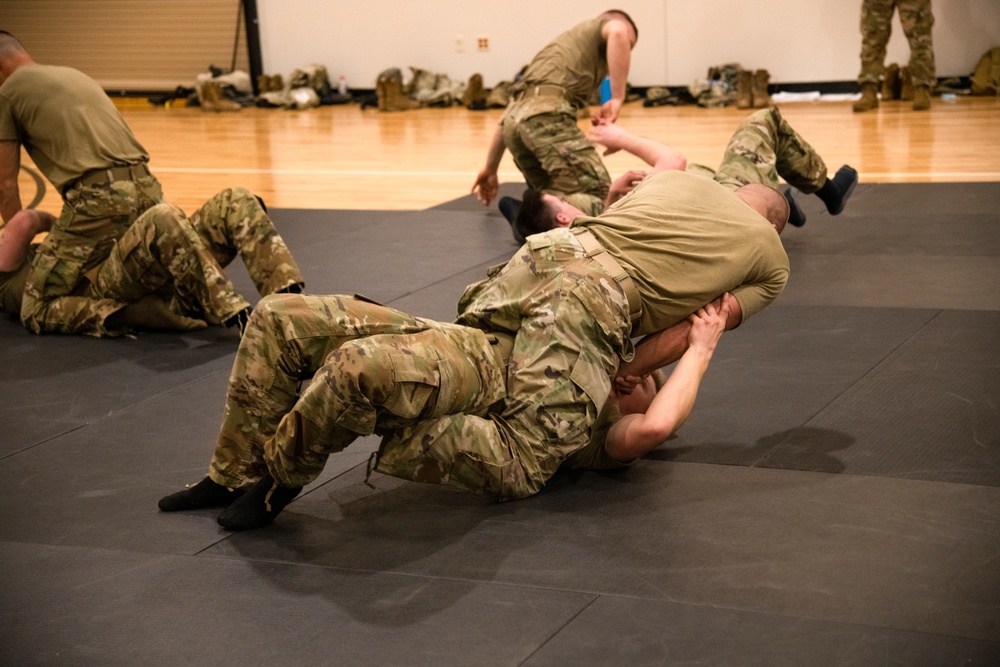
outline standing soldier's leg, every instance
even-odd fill
[[[258,198],[246,188],[231,188],[216,194],[189,219],[206,246],[222,267],[227,266],[238,253],[243,260],[249,275],[262,296],[284,290],[291,291],[301,290],[304,281],[300,270],[291,253]]]
[[[878,107],[878,94],[879,82],[883,75],[886,48],[891,32],[891,20],[894,9],[895,0],[863,0],[861,12],[860,30],[862,34],[861,67],[858,79],[863,96],[852,105],[855,112],[864,112]]]
[[[932,39],[932,29],[934,21],[930,0],[899,0],[898,5],[901,24],[910,46],[909,68],[914,88],[913,110],[927,110],[930,106],[931,92],[936,84],[936,70]]]
[[[861,61],[861,68],[858,79],[859,85],[868,83],[878,85],[883,74],[886,47],[891,34],[891,22],[896,2],[892,0],[862,0],[860,28],[862,36]]]
[[[149,209],[115,242],[110,254],[92,277],[89,292],[95,298],[134,302],[146,295],[162,291],[167,292],[172,309],[182,314],[202,314],[213,323],[225,322],[250,306],[239,294],[214,258],[207,250],[181,210],[170,203],[161,203]]]

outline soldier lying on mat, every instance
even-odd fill
[[[507,500],[535,495],[561,465],[593,468],[620,465],[656,445],[686,417],[708,358],[723,328],[733,328],[772,302],[787,282],[788,261],[778,235],[788,217],[788,203],[777,190],[756,183],[732,191],[709,179],[676,170],[652,174],[603,216],[578,218],[571,229],[561,228],[533,236],[506,265],[465,290],[454,323],[435,322],[351,297],[286,295],[264,298],[254,312],[235,359],[221,428],[207,478],[160,501],[162,511],[225,506],[218,522],[233,531],[266,525],[323,470],[328,457],[362,436],[376,434],[383,438],[373,469],[412,480],[441,483]],[[614,385],[622,395],[635,390],[637,377],[649,393],[646,374],[689,355],[652,404],[659,406],[650,420],[626,417],[612,426],[602,414]],[[647,336],[634,348],[631,336]],[[602,418],[609,437],[600,440]]]

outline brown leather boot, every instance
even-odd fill
[[[909,67],[903,66],[900,71],[900,75],[901,83],[899,99],[905,101],[913,100],[914,94],[914,88],[911,73]]]
[[[258,94],[266,93],[271,91],[271,77],[265,74],[257,75],[256,81],[257,85],[257,89]]]
[[[900,69],[898,65],[893,63],[886,68],[881,88],[881,98],[883,101],[899,99],[901,86]]]
[[[860,99],[854,102],[853,107],[853,112],[862,112],[874,109],[878,107],[877,85],[874,83],[863,83],[861,93],[862,95]]]
[[[740,70],[738,75],[736,105],[740,109],[750,109],[753,105],[753,73],[748,70]]]
[[[481,73],[476,73],[471,76],[469,80],[461,101],[466,108],[473,109],[486,109],[486,104],[487,92],[483,85],[483,79]]]
[[[380,111],[402,111],[420,108],[420,103],[403,94],[402,75],[400,70],[394,68],[381,73],[377,81],[377,91],[379,102],[378,106]]]
[[[199,98],[203,111],[215,112],[238,111],[242,109],[241,105],[233,101],[228,99],[223,95],[221,87],[219,83],[212,81],[206,81],[200,84]]]
[[[914,88],[913,105],[912,107],[914,111],[920,111],[929,110],[931,103],[931,94],[928,86],[917,86]]]
[[[753,108],[767,108],[770,104],[770,97],[768,89],[770,74],[765,68],[754,71],[752,85]]]

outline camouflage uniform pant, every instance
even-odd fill
[[[60,217],[39,247],[25,286],[20,315],[23,325],[32,332],[86,333],[99,335],[104,332],[104,320],[123,306],[114,300],[96,300],[84,294],[89,286],[85,275],[98,266],[108,257],[117,238],[145,211],[162,200],[161,187],[154,177],[148,176],[131,181],[116,181],[108,184],[83,186],[69,189],[63,193],[64,204]]]
[[[214,482],[236,488],[254,483],[266,469],[284,486],[303,486],[318,477],[329,454],[345,447],[360,435],[382,435],[375,470],[409,480],[444,484],[505,499],[526,497],[538,492],[566,456],[589,443],[591,426],[607,398],[620,356],[631,354],[627,305],[620,287],[593,259],[587,258],[569,230],[555,234],[535,236],[502,270],[466,291],[458,324],[435,323],[349,297],[280,296],[265,298],[256,308],[239,349],[230,382],[224,421],[209,473]],[[310,385],[300,393],[299,383],[312,377]]]
[[[706,172],[722,185],[735,189],[749,183],[760,183],[777,188],[779,176],[794,187],[807,194],[815,193],[826,182],[827,170],[825,163],[812,147],[783,119],[776,108],[757,110],[744,119],[733,135],[718,170],[714,172],[699,165],[691,165],[689,170]]]
[[[521,107],[529,104],[532,100],[514,101],[505,114],[502,124],[504,142],[529,187],[546,191],[557,196],[574,195],[574,205],[590,215],[597,215],[604,211],[610,182],[610,177],[597,151],[579,128],[575,114],[570,107],[563,111],[524,116]]]
[[[158,294],[170,304],[171,310],[180,314],[206,318],[217,325],[249,306],[222,271],[239,253],[262,296],[302,281],[302,276],[290,252],[256,197],[244,188],[233,188],[217,193],[189,219],[178,207],[168,203],[160,203],[148,209],[112,243],[107,257],[89,272],[80,295],[95,304],[116,305],[115,310],[148,294]]]
[[[932,41],[932,28],[934,21],[930,0],[863,0],[860,26],[862,35],[861,66],[858,82],[878,84],[883,74],[886,48],[891,32],[891,21],[894,9],[898,8],[901,24],[910,46],[909,69],[915,86],[927,86],[933,88],[936,82],[935,63]]]
[[[97,299],[112,299],[127,303],[136,301],[146,294],[159,294],[170,304],[171,310],[180,314],[205,318],[212,323],[221,323],[249,306],[222,271],[239,253],[260,294],[266,295],[293,284],[302,282],[302,277],[290,252],[255,196],[245,188],[223,190],[211,199],[189,219],[177,206],[163,202],[146,211],[116,242],[110,255],[91,278],[90,295]]]
[[[280,484],[292,487],[307,485],[320,474],[330,453],[341,450],[360,436],[386,433],[422,419],[433,419],[452,413],[484,414],[491,405],[504,397],[505,349],[480,330],[413,317],[393,309],[348,296],[276,295],[263,299],[254,311],[237,353],[229,385],[224,419],[209,473],[215,482],[234,488],[252,485],[267,469]],[[456,450],[470,449],[469,456],[494,458],[487,441],[456,442]],[[463,486],[460,476],[450,479],[447,466],[443,475],[432,480]],[[421,455],[436,468],[445,465],[430,454]],[[409,477],[426,475],[417,460]],[[436,452],[440,456],[456,457],[457,452]]]
[[[587,256],[572,231],[561,229],[530,237],[525,245],[505,266],[486,280],[468,287],[459,304],[459,322],[513,341],[508,363],[505,402],[484,416],[454,414],[400,428],[384,440],[376,470],[421,481],[435,481],[427,476],[412,476],[407,473],[425,460],[424,452],[453,451],[452,442],[475,443],[490,456],[467,456],[454,459],[451,475],[460,472],[466,482],[462,488],[506,499],[521,498],[536,494],[569,455],[590,443],[593,425],[610,392],[610,381],[621,359],[631,359],[629,307],[620,285],[593,259]],[[434,473],[434,465],[425,465],[425,471]]]

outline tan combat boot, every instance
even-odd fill
[[[920,111],[929,110],[931,103],[931,94],[928,86],[917,86],[914,88],[913,101],[913,111]]]
[[[770,104],[770,96],[768,90],[769,80],[770,76],[768,71],[764,69],[760,69],[753,73],[752,87],[753,108],[767,108]]]
[[[853,112],[862,112],[874,109],[878,107],[877,85],[874,83],[862,83],[861,98],[853,103]]]
[[[740,109],[750,109],[753,105],[753,73],[748,70],[739,70],[737,82],[737,89],[736,106]]]
[[[905,101],[913,100],[914,94],[914,88],[911,73],[909,67],[903,66],[900,71],[900,78],[901,82],[899,99]]]
[[[213,81],[206,81],[200,84],[199,98],[201,105],[203,111],[215,112],[238,111],[242,109],[241,105],[233,101],[228,99],[223,95],[221,85]]]
[[[486,104],[487,92],[483,84],[483,78],[480,73],[476,73],[471,76],[461,101],[466,108],[479,110],[486,109]]]
[[[901,86],[900,69],[898,65],[893,63],[886,68],[881,89],[881,97],[882,101],[899,99]]]
[[[402,75],[399,69],[389,69],[379,75],[377,83],[378,107],[380,111],[401,111],[415,109],[420,107],[420,103],[403,95]]]

